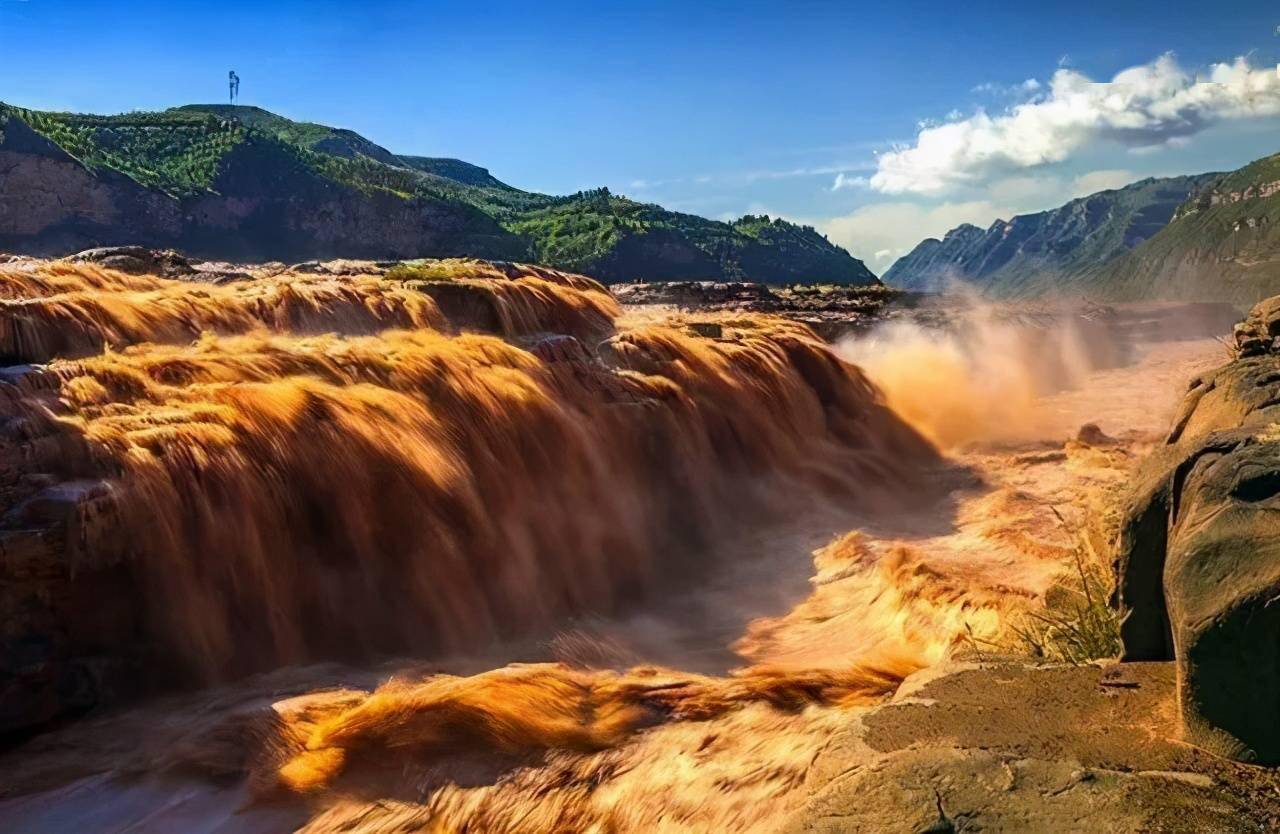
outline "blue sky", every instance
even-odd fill
[[[349,127],[398,152],[466,158],[519,187],[561,194],[603,184],[628,195],[715,218],[763,211],[815,224],[880,272],[904,249],[961,221],[986,224],[999,215],[1051,207],[1077,194],[1144,176],[1230,168],[1280,148],[1280,74],[1280,8],[1273,2],[1182,2],[970,3],[668,2],[627,3],[227,2],[78,2],[74,0],[0,0],[0,100],[38,108],[115,112],[225,99],[228,68],[242,77],[242,100],[296,118]],[[1151,70],[1123,87],[1129,100],[1117,115],[1104,89],[1082,82],[1107,82],[1133,66]],[[1234,97],[1194,86],[1243,55],[1249,67],[1224,80],[1244,90]],[[1031,108],[1011,121],[1011,107]]]

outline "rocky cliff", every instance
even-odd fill
[[[1280,297],[1258,304],[1234,333],[1232,361],[1193,380],[1164,447],[1144,463],[1128,507],[1119,546],[1116,599],[1123,615],[1122,634],[1126,660],[1176,660],[1180,732],[1183,739],[1220,755],[1267,764],[1280,764],[1280,615],[1274,603],[1280,594],[1280,343]]]
[[[1230,300],[1249,305],[1280,291],[1280,153],[1254,162],[1220,178],[1182,205],[1169,224],[1142,244],[1088,276],[1084,284],[1088,292],[1118,298],[1160,297],[1199,300]]]
[[[1019,296],[1048,294],[1070,288],[1087,272],[1108,262],[1157,234],[1189,196],[1213,181],[1216,174],[1142,180],[1120,189],[1105,191],[1071,201],[1056,209],[997,221],[985,230],[966,223],[950,231],[941,240],[927,239],[893,265],[883,278],[889,285],[918,290],[938,290],[952,280],[966,281],[994,295]]]

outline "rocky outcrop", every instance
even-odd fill
[[[805,809],[783,830],[788,834],[855,834],[859,832],[1076,831],[1134,832],[1169,831],[1247,832],[1273,830],[1280,820],[1273,794],[1278,777],[1218,759],[1175,742],[1171,717],[1174,688],[1172,664],[1149,663],[1105,666],[1039,667],[997,660],[950,664],[909,677],[892,701],[869,711],[832,739],[815,761],[808,779],[813,794]]]
[[[671,282],[620,284],[612,286],[613,293],[622,303],[630,305],[665,305],[688,310],[715,311],[763,312],[804,323],[829,342],[846,335],[863,330],[882,320],[891,305],[910,306],[918,297],[879,285],[862,286],[796,285],[781,287],[745,282],[675,281]]]
[[[1279,297],[1258,305],[1234,332],[1234,361],[1193,381],[1165,444],[1139,471],[1122,530],[1117,563],[1117,600],[1123,616],[1122,633],[1126,660],[1177,660],[1180,729],[1184,739],[1223,756],[1280,765],[1280,607],[1273,604],[1280,595],[1280,340],[1280,301]]]
[[[103,267],[134,275],[155,275],[168,278],[182,278],[192,275],[196,271],[186,257],[172,250],[153,250],[138,246],[122,246],[120,247],[102,247],[83,251],[66,259],[73,263],[94,263]]]
[[[1208,191],[1181,207],[1175,215],[1174,219],[1181,219],[1212,208],[1257,199],[1263,199],[1280,194],[1280,180],[1250,184],[1238,190],[1229,190],[1225,191],[1215,190]]]

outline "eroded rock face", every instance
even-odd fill
[[[1180,726],[1184,739],[1223,756],[1271,764],[1280,762],[1280,606],[1272,604],[1280,597],[1280,353],[1274,339],[1280,332],[1280,298],[1260,303],[1235,331],[1234,361],[1193,381],[1164,448],[1143,465],[1127,512],[1119,547],[1117,600],[1123,612],[1122,636],[1127,660],[1177,659]]]
[[[10,119],[0,133],[0,246],[32,253],[77,251],[86,247],[131,242],[153,245],[175,238],[181,231],[182,217],[178,201],[148,191],[129,178],[114,171],[91,172],[56,145],[38,134],[19,121]]]
[[[0,501],[6,510],[0,521],[0,739],[24,733],[51,720],[89,708],[126,691],[138,680],[129,653],[120,648],[137,645],[136,612],[126,593],[129,572],[112,549],[99,546],[102,526],[109,521],[112,504],[108,486],[93,480],[65,480],[53,462],[74,460],[73,448],[50,422],[31,418],[32,411],[24,402],[38,402],[50,392],[44,372],[27,366],[6,368],[0,383],[0,471]]]

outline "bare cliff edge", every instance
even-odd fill
[[[878,284],[864,264],[811,228],[772,218],[748,216],[728,224],[666,210],[600,189],[562,197],[525,192],[501,182],[484,169],[458,160],[397,155],[350,131],[292,121],[252,106],[194,105],[160,112],[102,116],[39,112],[0,104],[0,251],[47,256],[101,246],[138,245],[175,248],[206,259],[265,262],[342,258],[394,259],[465,256],[533,262],[592,275],[607,282],[635,280],[731,280],[770,283]]]

